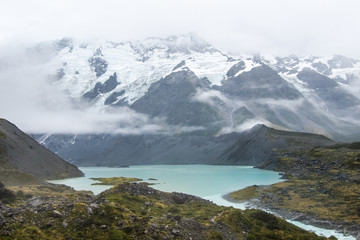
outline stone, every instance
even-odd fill
[[[53,216],[57,218],[61,218],[63,216],[62,213],[56,210],[53,211]]]
[[[63,221],[62,225],[65,229],[66,228],[68,227],[68,223],[65,221]]]
[[[31,199],[29,203],[32,207],[37,207],[43,204],[43,201],[41,199],[37,198],[33,199]]]
[[[87,212],[89,215],[93,214],[93,211],[91,207],[89,207],[87,208]]]
[[[180,235],[180,230],[176,229],[172,229],[172,234],[177,236]]]
[[[92,208],[96,208],[95,209],[99,208],[99,205],[95,203],[91,203],[89,206]]]

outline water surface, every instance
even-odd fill
[[[110,188],[111,186],[90,185],[95,182],[89,178],[102,177],[134,177],[143,179],[143,181],[156,184],[151,187],[159,190],[169,192],[181,192],[197,196],[208,199],[217,196],[221,196],[230,192],[253,185],[266,185],[281,182],[279,173],[271,171],[258,169],[247,166],[190,165],[141,165],[139,166],[132,166],[128,168],[89,167],[78,168],[85,173],[85,177],[51,181],[53,183],[59,183],[71,186],[78,190],[89,190],[97,194],[106,189]]]

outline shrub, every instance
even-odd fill
[[[19,198],[24,198],[25,196],[24,192],[22,190],[18,190],[16,193],[16,197]]]
[[[1,181],[0,184],[0,201],[4,202],[5,203],[10,203],[15,201],[16,199],[16,198],[15,194],[11,191],[5,188],[4,184]]]

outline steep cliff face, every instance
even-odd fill
[[[11,123],[4,119],[0,119],[0,180],[8,185],[15,181],[20,180],[17,178],[22,178],[23,182],[30,181],[28,182],[44,179],[53,179],[83,176],[83,173],[75,166],[68,163],[38,143]]]

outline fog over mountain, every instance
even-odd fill
[[[40,43],[11,55],[3,55],[1,62],[0,80],[3,86],[1,90],[1,108],[5,118],[12,119],[28,132],[37,133],[84,134],[88,133],[129,134],[146,134],[153,133],[172,134],[177,132],[209,131],[214,135],[244,130],[259,123],[282,129],[305,132],[321,133],[336,139],[356,138],[359,134],[356,129],[359,123],[359,84],[360,60],[337,55],[330,57],[280,57],[265,55],[232,55],[223,53],[195,33],[162,38],[153,37],[138,41],[115,42],[111,41],[94,44],[76,41],[70,38]]]
[[[0,31],[4,33],[0,40],[0,108],[2,115],[29,133],[98,134],[139,134],[193,132],[209,130],[216,135],[245,130],[259,123],[283,129],[319,133],[338,139],[356,139],[359,120],[359,54],[358,1],[347,1],[343,4],[336,1],[234,1],[228,0],[220,2],[196,1],[169,2],[161,0],[151,1],[104,1],[100,3],[93,1],[29,1],[16,0],[3,4],[0,12]]]

